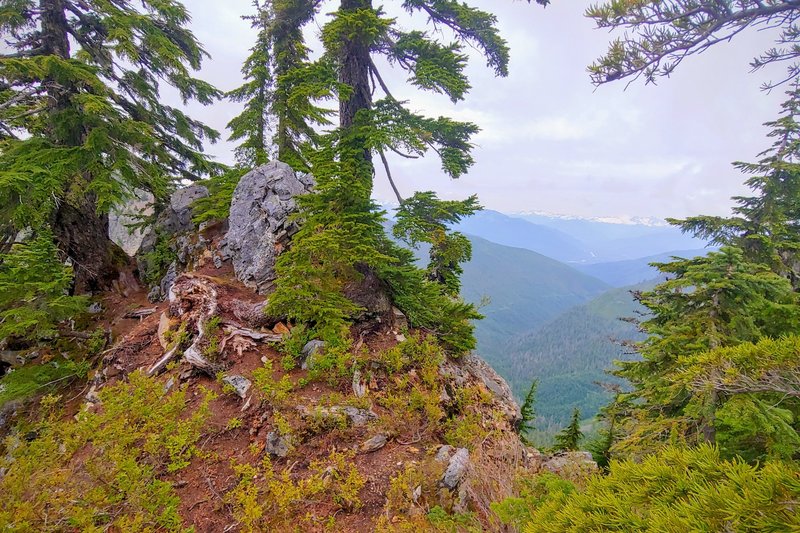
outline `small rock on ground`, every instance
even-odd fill
[[[238,375],[231,375],[223,378],[223,383],[230,385],[238,396],[244,399],[251,386],[251,382],[247,379],[242,376]]]

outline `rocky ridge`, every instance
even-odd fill
[[[104,315],[119,339],[104,355],[102,370],[96,374],[82,409],[103,410],[102,389],[144,373],[161,382],[165,395],[184,390],[191,406],[199,408],[206,397],[210,415],[199,436],[202,452],[181,469],[163,475],[180,499],[179,516],[198,531],[246,531],[247,504],[236,496],[244,483],[255,482],[263,498],[259,530],[284,530],[289,527],[312,531],[330,528],[329,516],[334,516],[336,531],[398,530],[424,527],[426,512],[435,506],[467,516],[485,530],[501,530],[488,504],[511,495],[519,469],[569,472],[573,464],[592,468],[584,456],[547,457],[522,445],[515,432],[521,413],[505,381],[478,356],[451,358],[421,333],[410,329],[401,311],[387,306],[379,285],[361,285],[362,294],[382,303],[352,329],[353,344],[343,349],[303,337],[303,329],[264,314],[276,258],[297,228],[291,218],[295,208],[294,196],[309,191],[314,182],[307,176],[296,176],[285,164],[271,163],[246,175],[235,192],[229,221],[216,227],[196,227],[192,221],[191,201],[208,193],[196,186],[176,191],[151,228],[143,228],[136,254],[142,261],[165,237],[176,257],[149,295],[154,304],[140,303],[141,313],[120,312],[112,294],[104,303]],[[276,507],[281,493],[298,495]],[[237,473],[245,470],[255,477],[250,481]]]

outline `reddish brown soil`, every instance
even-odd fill
[[[224,497],[239,482],[231,467],[231,460],[256,465],[261,462],[267,433],[274,429],[273,407],[251,387],[248,409],[242,411],[245,401],[230,393],[225,393],[217,379],[194,372],[187,378],[188,363],[182,363],[165,373],[164,379],[172,378],[176,386],[188,387],[190,412],[201,403],[202,387],[218,393],[210,405],[212,414],[198,442],[201,455],[194,458],[188,467],[164,478],[172,482],[181,501],[180,512],[186,524],[193,526],[198,533],[214,533],[240,530]],[[335,513],[337,532],[372,532],[378,519],[384,512],[390,479],[412,462],[422,460],[438,446],[438,440],[426,435],[420,428],[408,427],[407,432],[393,439],[382,449],[370,454],[357,454],[352,461],[366,482],[359,495],[362,505],[358,510],[348,513],[337,508],[329,498],[309,502],[299,515],[310,514],[323,519]],[[130,372],[148,368],[165,353],[156,335],[161,314],[169,311],[166,303],[153,304],[147,301],[144,290],[128,295],[108,294],[102,300],[105,312],[99,319],[99,325],[112,331],[115,346],[104,353],[103,370],[109,382],[124,379]],[[302,442],[295,443],[295,449],[286,459],[273,459],[273,466],[278,473],[288,468],[295,479],[308,475],[311,462],[326,460],[332,451],[355,450],[363,442],[376,434],[377,429],[369,427],[336,429],[315,434],[301,434]],[[235,281],[229,263],[218,269],[207,263],[192,275],[209,277],[216,285],[222,318],[236,321],[226,310],[234,300],[252,303],[261,302],[264,298]],[[229,374],[239,374],[250,378],[254,370],[262,366],[262,357],[272,359],[276,379],[282,377],[281,354],[269,346],[259,343],[255,348],[245,351],[239,356],[229,347],[223,355],[221,363]],[[313,406],[332,393],[352,397],[351,383],[339,382],[332,386],[325,382],[316,381],[292,392],[282,411],[284,415],[298,406]],[[390,330],[387,321],[354,327],[353,336],[373,356],[397,343],[396,334]],[[125,313],[142,308],[155,308],[155,312],[141,320],[124,318]],[[81,407],[84,390],[74,390],[76,395],[66,412],[71,415]],[[288,373],[295,383],[306,376],[306,372],[296,369]],[[298,523],[297,527],[304,531],[324,530],[321,524],[318,528]],[[228,430],[230,421],[235,418],[242,420],[240,427]],[[386,414],[375,404],[370,407],[380,416]],[[385,379],[377,378],[379,388],[385,384]],[[422,432],[423,438],[413,438]]]
[[[181,501],[180,510],[186,524],[194,526],[198,533],[213,533],[239,530],[224,497],[238,482],[231,466],[232,460],[257,464],[261,461],[267,433],[273,429],[272,407],[251,390],[250,405],[243,413],[244,400],[223,391],[219,383],[207,375],[194,375],[182,383],[179,377],[188,367],[183,363],[165,374],[189,388],[190,411],[201,402],[201,386],[214,391],[218,397],[210,403],[212,415],[198,443],[202,456],[174,475],[164,477],[172,482]],[[143,290],[125,297],[111,293],[102,300],[107,311],[101,318],[101,325],[113,331],[116,347],[105,355],[105,375],[113,382],[136,370],[149,368],[164,352],[157,336],[160,314],[169,310],[166,303],[153,304],[147,301]],[[365,532],[373,530],[377,518],[383,513],[390,479],[411,461],[420,460],[436,443],[423,441],[405,445],[392,439],[383,449],[373,453],[355,455],[354,463],[366,482],[359,496],[363,505],[356,511],[347,514],[329,501],[311,502],[301,514],[309,513],[323,519],[335,513],[337,531]],[[326,460],[332,451],[354,450],[361,443],[374,435],[376,430],[366,427],[330,431],[306,437],[287,458],[272,460],[276,472],[290,467],[293,478],[301,478],[308,474],[311,462]],[[223,318],[236,321],[234,317],[225,315],[231,301],[236,300],[254,303],[264,301],[262,297],[235,281],[230,266],[226,263],[220,270],[208,264],[192,274],[207,277],[215,282]],[[226,350],[224,361],[227,373],[244,375],[249,378],[254,370],[262,366],[262,356],[272,359],[276,380],[284,373],[280,366],[281,355],[268,345],[259,344],[256,348],[243,352],[240,357],[230,349]],[[288,405],[312,406],[331,393],[353,396],[348,383],[341,383],[336,387],[317,381],[294,391]],[[395,335],[384,325],[372,324],[354,330],[354,337],[373,355],[397,343]],[[143,319],[124,318],[125,313],[141,308],[155,308],[155,312]],[[298,369],[288,372],[294,382],[306,376],[307,372]],[[238,417],[242,422],[239,428],[227,429],[229,421]],[[382,410],[374,404],[372,409],[380,415]],[[301,530],[315,530],[305,524]]]

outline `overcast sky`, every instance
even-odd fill
[[[726,214],[731,206],[730,196],[743,193],[742,178],[729,164],[736,160],[753,160],[768,144],[762,123],[775,118],[783,91],[764,94],[759,87],[768,77],[779,78],[781,71],[749,73],[749,59],[768,46],[773,35],[753,31],[683,63],[674,75],[655,86],[636,82],[626,90],[624,81],[594,89],[585,67],[605,51],[610,37],[582,16],[586,0],[557,0],[546,10],[523,1],[472,0],[472,4],[494,12],[511,49],[510,77],[497,80],[477,55],[469,68],[473,89],[464,101],[454,106],[443,96],[425,94],[409,88],[400,73],[386,75],[397,98],[410,99],[412,109],[434,115],[444,114],[477,123],[481,128],[474,155],[477,162],[468,175],[453,181],[443,175],[435,158],[415,162],[394,157],[391,161],[400,192],[406,196],[417,190],[435,190],[446,198],[462,198],[476,192],[485,207],[505,212],[536,211],[585,216],[630,216],[681,217],[696,214]],[[226,91],[241,84],[240,66],[253,42],[254,33],[240,15],[252,12],[250,0],[185,0],[194,17],[193,29],[212,57],[203,68],[202,77]],[[237,105],[222,101],[211,108],[192,107],[193,114],[223,132],[227,121],[238,113]],[[382,169],[378,169],[374,196],[381,201],[394,200]],[[232,162],[232,145],[222,142],[208,149],[222,161]],[[384,2],[390,14],[396,14],[395,1]]]

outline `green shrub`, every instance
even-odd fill
[[[129,383],[120,382],[99,391],[102,408],[95,411],[82,411],[74,418],[63,418],[54,407],[60,403],[59,397],[47,397],[42,402],[43,421],[36,428],[34,441],[22,442],[12,436],[4,442],[10,456],[0,459],[0,467],[8,469],[0,481],[0,491],[3,495],[3,505],[0,509],[0,530],[26,531],[103,530],[132,531],[190,531],[183,527],[178,511],[179,501],[170,484],[159,478],[163,472],[181,470],[198,453],[195,444],[210,413],[208,404],[213,397],[206,391],[200,403],[189,410],[185,388],[165,394],[163,381],[151,379],[138,372],[130,375]]]
[[[10,371],[0,379],[0,406],[9,401],[26,399],[37,393],[49,392],[60,384],[67,384],[72,378],[77,379],[85,378],[89,370],[89,362],[75,362],[68,360],[58,360],[42,364],[32,364]]]
[[[71,296],[70,291],[73,279],[73,269],[59,260],[59,253],[50,231],[42,231],[26,243],[14,245],[9,253],[0,256],[0,339],[11,337],[24,338],[35,340],[56,336],[58,324],[85,311],[88,304],[88,298],[81,296]]]
[[[162,279],[166,274],[171,264],[177,260],[177,254],[173,247],[169,237],[163,233],[157,232],[155,246],[152,250],[142,255],[139,261],[142,279],[150,286],[158,285]]]
[[[505,524],[510,525],[519,531],[524,525],[532,523],[532,517],[538,506],[550,499],[554,499],[564,495],[569,495],[575,491],[574,485],[570,482],[561,478],[554,474],[547,472],[531,478],[522,478],[517,481],[515,491],[519,496],[507,498],[501,502],[491,503],[491,509],[500,519]]]
[[[546,480],[542,486],[546,491],[537,490],[529,494],[521,505],[515,500],[504,502],[494,507],[497,513],[516,524],[524,523],[523,531],[535,533],[582,531],[741,531],[797,531],[800,527],[800,515],[796,511],[800,490],[796,463],[769,460],[761,467],[751,466],[740,460],[724,461],[717,449],[707,444],[694,449],[669,447],[638,462],[630,461],[611,461],[608,475],[594,475],[582,490],[571,491],[566,485],[549,486],[555,482]]]
[[[273,363],[271,359],[266,359],[263,366],[253,371],[252,375],[256,388],[274,405],[280,405],[287,400],[289,395],[294,388],[294,384],[288,374],[283,375],[280,379],[276,380],[273,376],[274,372],[273,367]]]
[[[235,189],[241,178],[248,170],[239,167],[228,169],[222,173],[198,183],[207,187],[209,196],[195,200],[192,205],[193,221],[198,224],[205,222],[213,222],[226,220],[229,216],[231,202]]]

